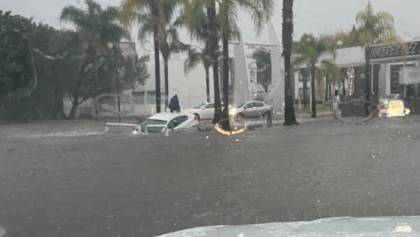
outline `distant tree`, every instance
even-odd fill
[[[33,60],[33,55],[31,54],[28,36],[31,29],[32,22],[19,16],[12,15],[11,12],[4,12],[0,11],[0,58],[3,60],[0,60],[0,100],[3,104],[21,99],[29,96],[33,91],[32,85],[35,83],[35,73],[32,68]]]
[[[61,15],[61,20],[72,23],[76,28],[80,36],[81,41],[83,45],[86,63],[92,63],[93,69],[93,78],[92,82],[93,86],[88,88],[92,90],[90,93],[95,102],[94,108],[95,110],[95,116],[97,116],[96,96],[104,92],[101,88],[106,82],[100,82],[99,69],[103,67],[104,59],[109,52],[110,46],[117,44],[125,32],[117,22],[118,16],[118,8],[114,7],[110,7],[103,9],[99,4],[92,0],[85,0],[85,2],[87,9],[78,8],[74,6],[68,6],[63,9]]]
[[[35,47],[49,48],[49,40],[56,32],[51,28],[44,25],[34,23],[29,19],[20,16],[14,15],[10,12],[0,12],[0,59],[0,93],[0,118],[13,121],[26,121],[50,116],[51,112],[49,109],[53,98],[46,97],[50,95],[51,87],[46,87],[50,72],[49,70],[40,71],[40,69],[45,68],[43,62],[39,61],[35,52]]]
[[[191,38],[205,44],[203,53],[208,54],[211,64],[213,72],[213,92],[215,106],[213,123],[219,123],[221,116],[221,103],[219,69],[220,70],[219,64],[220,54],[220,23],[217,14],[216,1],[212,0],[187,0],[183,2],[183,7],[182,11],[184,15],[184,24],[190,32]]]
[[[147,14],[147,17],[152,21],[146,21],[152,24],[153,32],[155,73],[155,80],[156,102],[156,111],[157,113],[161,112],[161,89],[160,66],[160,46],[162,21],[163,17],[162,0],[123,0],[121,5],[120,18],[121,22],[127,27],[133,22],[139,20],[138,18],[139,14]],[[141,21],[140,24],[144,24]]]
[[[365,75],[366,81],[365,87],[366,99],[370,101],[370,73],[371,69],[369,53],[369,49],[373,44],[388,43],[397,43],[401,41],[396,32],[394,24],[394,18],[390,13],[386,12],[381,12],[375,13],[370,0],[366,8],[366,9],[359,12],[356,17],[356,23],[358,44],[365,49]],[[366,106],[367,114],[369,109]]]
[[[355,25],[354,25],[350,31],[340,31],[332,35],[333,38],[336,43],[337,48],[342,48],[355,47],[359,46],[358,32]]]
[[[223,64],[223,81],[223,101],[222,120],[226,121],[224,125],[225,129],[230,129],[229,120],[229,103],[230,105],[229,96],[229,40],[239,38],[237,22],[237,12],[241,9],[249,12],[258,32],[261,28],[263,23],[270,18],[273,12],[274,4],[274,0],[223,0],[219,2],[219,21],[221,24],[222,54]]]
[[[198,50],[192,47],[189,47],[187,53],[188,51],[188,57],[185,62],[184,65],[184,71],[187,73],[191,71],[194,68],[200,63],[202,64],[205,70],[205,75],[206,95],[206,101],[210,103],[210,68],[212,64],[211,58],[210,57],[210,53],[208,52],[208,48]]]
[[[331,53],[335,55],[335,42],[330,36],[325,36],[317,38],[311,34],[304,34],[301,38],[299,42],[296,43],[295,48],[295,52],[296,56],[294,60],[295,60],[294,64],[306,64],[309,68],[311,79],[311,104],[312,118],[315,118],[317,116],[316,109],[316,91],[315,89],[316,85],[315,81],[317,72],[317,65],[319,62],[320,57],[326,53]]]
[[[173,0],[161,0],[161,8],[162,6],[161,14],[161,18],[159,30],[159,47],[164,63],[164,75],[165,81],[164,85],[165,91],[165,99],[164,97],[165,111],[168,107],[169,85],[169,66],[168,64],[170,56],[175,53],[187,50],[187,46],[180,41],[179,37],[178,30],[183,24],[182,19],[177,13],[177,8],[178,2]],[[154,19],[150,17],[148,13],[139,13],[138,17],[138,21],[140,25],[138,33],[138,37],[142,42],[150,36],[148,35],[153,35],[154,25]]]
[[[257,50],[253,53],[253,57],[256,61],[257,69],[257,80],[258,84],[262,85],[264,89],[265,92],[268,92],[268,88],[271,83],[271,55],[270,53],[263,50]]]
[[[333,93],[332,88],[336,86],[340,78],[340,70],[333,60],[322,60],[318,68],[317,75],[317,81],[320,82],[325,78],[325,90],[324,99],[325,101],[329,100]]]
[[[148,73],[146,62],[149,61],[149,56],[144,56],[142,57],[129,57],[125,58],[124,63],[125,64],[123,70],[122,79],[127,87],[128,88],[133,90],[133,91],[137,89],[139,85],[144,85],[145,81],[150,77],[149,71]]]

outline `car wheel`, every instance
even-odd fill
[[[244,116],[244,115],[240,113],[241,114],[237,114],[236,117],[236,119],[240,121],[243,120]]]
[[[194,114],[196,120],[199,121],[201,120],[199,119],[201,119],[199,114]]]

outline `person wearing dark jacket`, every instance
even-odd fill
[[[178,96],[176,93],[171,99],[169,104],[169,108],[171,113],[178,112],[182,111],[181,110]]]

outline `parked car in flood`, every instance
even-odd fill
[[[158,113],[148,118],[140,124],[142,134],[143,133],[160,133],[165,131],[166,129],[179,130],[192,128],[198,125],[198,122],[193,114],[185,113]]]
[[[185,110],[184,112],[194,114],[197,120],[209,120],[213,119],[214,115],[215,108],[215,104],[214,103],[206,102],[204,103],[202,103],[190,109]]]
[[[258,101],[250,101],[241,104],[237,106],[231,108],[229,112],[231,116],[238,119],[245,118],[253,118],[264,117],[273,112],[273,108],[272,106],[262,102]]]

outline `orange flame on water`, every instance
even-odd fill
[[[214,127],[215,131],[216,131],[221,134],[225,136],[235,136],[240,134],[246,131],[246,126],[243,127],[243,128],[236,130],[231,130],[227,131],[222,128],[219,124],[216,124]]]

